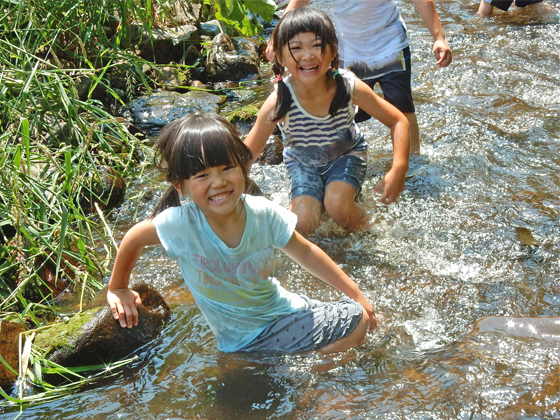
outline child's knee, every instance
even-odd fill
[[[345,199],[341,199],[338,197],[331,196],[325,199],[325,211],[342,227],[350,231],[360,230],[365,223],[365,211],[359,204],[355,202],[353,197],[348,197]]]
[[[325,203],[325,209],[329,216],[333,218],[338,224],[342,226],[346,226],[356,215],[356,209],[345,205],[339,206]]]
[[[324,202],[325,210],[332,216],[338,214],[345,215],[354,211],[358,205],[355,200],[356,195],[356,191],[351,185],[341,181],[336,181],[331,183],[330,183],[325,192]]]
[[[308,215],[302,216],[298,215],[298,220],[296,224],[296,229],[301,235],[309,234],[316,230],[318,226],[320,221],[320,217],[315,217],[312,215],[306,214]]]
[[[369,321],[369,317],[366,311],[363,309],[361,318],[358,324],[352,333],[354,336],[355,343],[352,347],[359,345],[364,339],[369,329],[370,322]]]
[[[320,222],[322,211],[322,205],[318,200],[305,196],[301,196],[293,199],[291,203],[291,211],[297,215],[297,219],[296,230],[302,234],[312,233],[318,226]]]

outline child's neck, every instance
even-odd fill
[[[236,210],[227,215],[223,216],[209,215],[205,214],[206,220],[216,235],[230,248],[235,248],[240,245],[246,226],[246,211],[242,200],[240,199],[236,208]]]
[[[325,78],[311,85],[309,84],[300,83],[296,78],[291,78],[290,83],[299,103],[308,113],[317,117],[326,117],[329,113],[329,108],[336,91],[336,83],[328,79],[325,74]]]

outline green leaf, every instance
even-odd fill
[[[30,171],[30,165],[31,167],[30,158],[30,148],[29,125],[29,121],[27,118],[23,118],[21,126],[22,130],[22,142],[24,146],[27,165],[27,172],[29,175]]]
[[[259,15],[261,17],[265,20],[269,22],[273,19],[276,8],[276,3],[272,0],[245,0],[244,3],[248,10],[255,14]]]
[[[70,193],[70,184],[72,176],[71,165],[71,155],[70,151],[66,151],[64,154],[65,160],[65,189],[67,188]]]
[[[9,370],[13,373],[17,375],[19,373],[9,365],[1,355],[0,356],[0,362]]]
[[[14,158],[14,167],[17,169],[15,170],[19,170],[21,161],[21,147],[19,144],[16,148]]]
[[[62,216],[61,225],[60,242],[58,251],[57,256],[55,276],[55,282],[58,278],[60,265],[62,259],[62,255],[64,244],[66,237],[66,231],[68,224],[68,211],[65,205],[62,203]]]

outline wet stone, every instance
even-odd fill
[[[174,120],[195,112],[206,112],[215,113],[219,111],[219,106],[225,100],[221,96],[202,91],[196,91],[194,90],[184,94],[173,91],[160,91],[148,96],[139,97],[128,104],[127,110],[126,114],[130,114],[130,119],[134,121],[138,126],[144,129],[160,128]]]
[[[0,354],[11,368],[17,372],[18,368],[19,340],[19,334],[25,330],[21,324],[0,319]],[[4,388],[7,387],[12,386],[18,375],[11,370],[2,363],[0,363],[0,386]]]
[[[47,359],[64,366],[84,366],[109,363],[127,357],[158,336],[159,332],[169,319],[171,311],[169,307],[157,290],[145,283],[131,284],[131,288],[139,293],[143,304],[138,308],[139,316],[139,325],[133,328],[122,328],[118,321],[114,320],[106,300],[106,288],[102,291],[83,312],[72,317],[68,322],[55,325],[38,333],[35,339],[34,346],[45,353]]]

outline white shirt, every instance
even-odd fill
[[[402,49],[406,48],[409,44],[406,32],[406,27],[393,0],[332,0],[333,21],[335,25],[340,44],[338,49],[345,68],[357,61],[364,61],[370,66],[382,66],[395,60]]]

